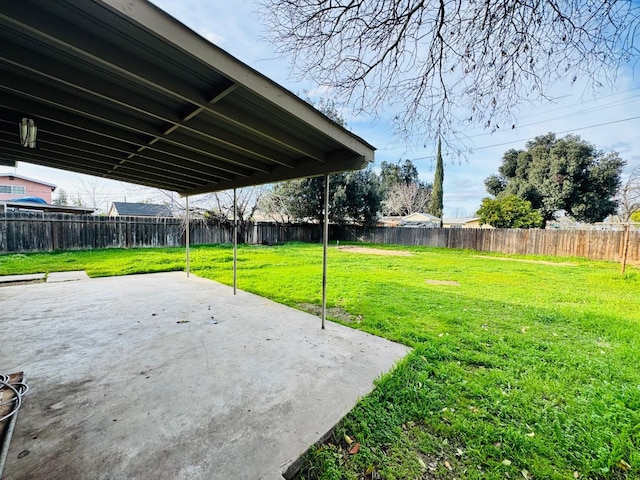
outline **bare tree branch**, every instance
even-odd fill
[[[621,187],[618,194],[619,208],[619,213],[623,221],[627,222],[633,213],[640,210],[640,166],[633,169],[628,179]]]
[[[390,107],[396,111],[397,133],[408,140],[434,138],[442,134],[449,148],[462,119],[494,130],[504,121],[514,122],[513,111],[522,103],[548,99],[551,86],[559,80],[584,81],[594,88],[613,81],[617,69],[623,64],[632,64],[639,59],[636,32],[640,15],[640,3],[626,0],[260,0],[263,19],[277,52],[290,58],[298,75],[332,87],[359,111],[376,114]]]
[[[410,183],[398,183],[392,187],[382,205],[382,211],[384,215],[396,215],[405,216],[412,213],[417,213],[424,212],[430,203],[431,197],[431,189],[423,187],[414,182]]]

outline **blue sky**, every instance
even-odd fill
[[[468,145],[473,148],[465,160],[445,159],[444,208],[446,216],[472,215],[486,194],[483,181],[489,175],[496,172],[503,153],[510,148],[523,148],[526,140],[548,132],[575,133],[605,151],[615,150],[628,162],[625,174],[640,163],[640,71],[620,70],[612,87],[606,87],[595,97],[581,85],[556,85],[554,93],[560,99],[552,104],[526,105],[518,113],[517,128],[492,133],[481,128],[470,128],[465,132],[469,138]],[[217,0],[153,0],[155,4],[200,34],[239,59],[291,91],[300,95],[305,91],[326,92],[310,82],[301,82],[292,77],[288,60],[276,58],[269,43],[261,39],[265,34],[253,0],[236,0],[232,2]],[[377,119],[354,115],[345,109],[344,116],[350,129],[376,147],[376,164],[386,161],[395,162],[402,159],[412,159],[417,166],[422,179],[431,181],[433,177],[433,158],[435,146],[411,145],[399,142],[394,136],[390,117],[379,111]],[[160,199],[152,190],[105,180],[96,181],[85,176],[22,163],[15,169],[16,173],[52,182],[72,194],[86,190],[88,184],[96,187],[98,200],[106,204],[110,201]]]

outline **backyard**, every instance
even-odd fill
[[[621,276],[619,264],[570,258],[489,256],[478,252],[420,247],[369,246],[370,251],[331,246],[329,250],[328,317],[342,323],[414,347],[413,352],[391,373],[379,380],[376,391],[364,398],[337,427],[328,442],[310,449],[298,478],[347,479],[551,479],[588,478],[616,479],[640,477],[640,271],[632,266]],[[238,288],[317,314],[321,300],[322,254],[320,245],[288,244],[280,246],[240,246],[238,253]],[[83,270],[93,277],[184,269],[184,249],[167,248],[0,255],[0,275]],[[228,245],[192,247],[190,268],[194,274],[228,284],[232,283],[232,248]]]

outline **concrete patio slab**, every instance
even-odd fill
[[[18,284],[29,283],[39,283],[45,281],[46,273],[39,273],[37,274],[11,275],[7,276],[0,276],[0,286],[5,286]]]
[[[89,280],[89,276],[87,275],[85,271],[68,271],[66,272],[54,272],[49,274],[46,279],[47,283],[63,282],[72,281]]]
[[[37,479],[211,479],[282,480],[282,472],[353,407],[358,398],[372,390],[374,378],[387,371],[409,351],[406,347],[329,322],[323,332],[318,318],[245,292],[233,296],[232,289],[211,281],[177,272],[0,288],[0,303],[3,313],[0,323],[3,339],[0,351],[0,371],[24,371],[31,390],[20,413],[4,473],[6,480]]]

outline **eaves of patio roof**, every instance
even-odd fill
[[[374,148],[280,86],[206,40],[146,0],[37,0],[3,3],[0,12],[0,161],[4,164],[21,161],[174,191],[188,195],[358,169],[373,161]],[[18,124],[22,118],[32,118],[38,128],[36,149],[20,146]]]

